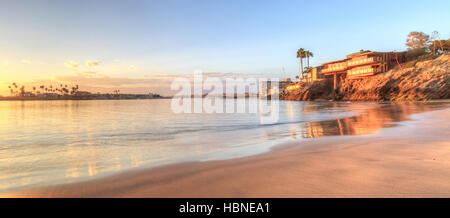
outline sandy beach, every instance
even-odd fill
[[[2,197],[450,197],[450,115],[450,108],[440,110],[414,114],[409,119],[392,128],[382,128],[372,135],[352,136],[331,136],[297,141],[274,147],[271,152],[255,156],[220,161],[192,162],[141,170],[133,170],[104,178],[83,182],[32,189],[3,195]]]

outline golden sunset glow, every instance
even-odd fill
[[[82,198],[100,198],[177,198],[181,200],[156,200],[142,208],[151,216],[158,214],[199,217],[204,216],[242,216],[287,217],[276,213],[287,211],[301,217],[310,206],[302,199],[298,203],[296,198],[435,198],[450,197],[450,0],[419,1],[401,0],[362,1],[358,0],[332,1],[281,0],[277,1],[244,0],[0,0],[0,198]],[[13,204],[31,212],[52,211],[54,200],[41,207],[30,200],[31,208],[14,199]],[[85,210],[94,208],[103,213],[109,211],[92,203],[79,207],[69,202],[65,209],[86,214]],[[115,201],[110,203],[111,211],[124,208],[132,212],[137,209],[136,204],[129,210]],[[317,205],[335,213],[340,206]],[[397,208],[404,212],[405,208],[391,203],[388,209]],[[348,203],[343,210],[355,210]],[[282,203],[272,198],[283,198]]]

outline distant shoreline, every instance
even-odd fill
[[[150,99],[169,99],[172,98],[167,96],[155,97],[141,97],[143,96],[137,97],[90,97],[82,96],[84,97],[68,96],[70,97],[51,98],[31,97],[0,97],[0,101],[43,101],[72,100],[129,100]]]
[[[164,99],[172,99],[172,96],[162,96],[164,97],[141,98],[47,98],[25,97],[20,98],[16,97],[14,98],[6,97],[0,97],[0,102],[3,101],[78,101],[83,100],[81,101],[100,100],[141,100]],[[387,101],[365,100],[330,100],[317,99],[313,100],[306,100],[303,102],[374,102],[381,103],[410,102],[436,102],[450,100],[448,99],[422,100],[401,100],[395,101],[397,100]],[[284,99],[278,99],[281,101],[296,101],[298,100]],[[248,97],[235,97],[231,99],[246,98],[250,98]]]

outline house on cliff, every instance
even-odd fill
[[[305,82],[309,82],[318,81],[324,79],[324,78],[323,74],[319,73],[322,71],[323,67],[324,66],[316,66],[318,67],[314,67],[310,68],[307,70],[305,75],[307,75],[300,81]]]
[[[322,66],[313,68],[308,72],[308,76],[306,78],[306,82],[310,82],[319,80],[325,78],[333,79],[335,90],[339,79],[340,80],[347,79],[355,79],[367,77],[386,72],[398,65],[407,61],[406,56],[406,52],[377,52],[360,50],[362,51],[348,55],[347,55],[346,59],[338,60],[325,63]]]

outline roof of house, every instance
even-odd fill
[[[367,50],[361,50],[361,51],[347,55],[346,57],[348,58],[344,59],[338,60],[327,62],[322,64],[323,66],[327,64],[332,64],[336,63],[343,62],[350,60],[352,58],[363,55],[376,54],[393,53],[405,53],[403,52],[379,52]]]
[[[347,55],[347,57],[348,59],[359,56],[363,55],[374,54],[387,54],[400,53],[398,54],[402,53],[406,53],[404,52],[398,52],[394,51],[388,52],[379,52],[367,50],[366,51],[362,51],[350,54],[351,55]]]
[[[379,52],[375,52],[368,50],[360,50],[362,51],[358,52],[347,55],[347,58],[351,58],[357,56],[366,55],[376,53],[381,53]]]
[[[337,60],[329,62],[324,63],[321,65],[331,64],[335,63],[344,62],[348,60],[349,59],[340,59],[342,60]]]

